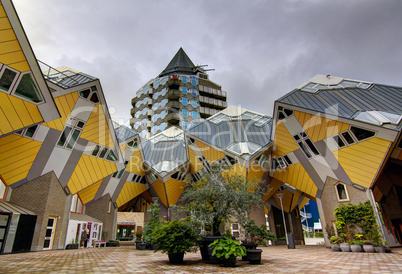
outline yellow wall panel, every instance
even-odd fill
[[[144,175],[145,174],[143,165],[143,161],[141,156],[140,149],[137,148],[133,154],[126,168],[126,171],[140,175]]]
[[[16,40],[16,37],[12,29],[8,29],[4,30],[0,30],[0,42],[5,42],[7,41]],[[1,63],[1,59],[0,61]]]
[[[2,135],[13,131],[13,129],[7,118],[7,117],[2,109],[0,107],[0,135]]]
[[[8,65],[19,62],[26,61],[26,59],[24,53],[21,51],[17,51],[19,52],[14,52],[2,54],[0,54],[0,62],[6,65]]]
[[[292,200],[292,196],[293,196],[291,192],[287,191],[282,191],[277,193],[283,193],[284,195],[284,197],[282,199],[283,210],[287,212],[291,212],[290,208],[291,206]],[[278,204],[279,205],[281,205],[281,202],[279,198],[275,195],[274,194],[274,198]]]
[[[265,173],[262,167],[255,163],[249,167],[248,170],[248,179],[251,181],[256,180],[260,181]]]
[[[299,199],[302,193],[299,191],[295,191],[297,192],[293,193],[291,208],[291,212],[297,205],[298,199]]]
[[[118,208],[136,197],[145,191],[146,191],[146,187],[144,184],[140,184],[126,181],[124,185],[116,201]]]
[[[165,187],[162,181],[158,180],[153,183],[152,182],[152,187],[154,188],[162,202],[166,207],[168,207],[167,202],[166,196]]]
[[[111,136],[105,115],[102,108],[101,104],[97,104],[93,110],[88,120],[80,137],[95,143],[100,144],[109,148],[114,146],[113,140]]]
[[[10,185],[26,177],[39,150],[42,144],[41,142],[11,134],[0,139],[0,174],[4,179],[8,185]]]
[[[102,180],[99,180],[99,181],[86,188],[78,193],[83,203],[84,204],[85,204],[93,200],[101,184]]]
[[[387,152],[391,142],[377,138],[373,138],[368,140],[349,146],[339,150],[334,154],[338,161],[345,171],[351,180],[351,181],[364,187],[369,188],[375,177]]]
[[[22,62],[18,62],[11,64],[9,64],[9,68],[10,67],[18,71],[23,72],[30,71],[30,67],[27,61],[20,61]]]
[[[21,51],[21,48],[17,40],[13,40],[11,41],[7,41],[0,43],[0,55],[3,54],[17,51]]]
[[[197,140],[195,140],[195,142],[206,159],[209,163],[212,163],[224,157],[225,155],[224,153],[215,149],[204,143]]]
[[[268,200],[282,185],[282,182],[274,178],[269,185],[266,191],[266,192],[263,197],[264,202]]]
[[[9,29],[11,29],[11,25],[7,17],[0,17],[0,30]]]
[[[191,147],[188,147],[189,156],[190,164],[190,170],[192,174],[195,173],[203,168],[203,166],[195,154],[195,153]]]
[[[302,209],[307,203],[310,199],[306,197],[305,196],[300,204],[299,209]]]
[[[6,17],[7,16],[3,7],[1,3],[0,4],[0,17]]]
[[[295,116],[306,132],[309,135],[313,142],[316,142],[344,131],[349,128],[349,124],[344,123],[315,115],[310,114],[298,111],[294,111]]]
[[[315,197],[317,190],[317,188],[305,169],[302,167],[301,162],[293,165],[289,166],[284,170],[276,170],[274,173],[274,178],[275,178],[296,188],[303,192],[304,192],[311,196]]]
[[[61,117],[52,121],[45,123],[44,124],[44,125],[57,130],[62,131],[66,122],[66,121],[75,105],[77,101],[79,96],[77,92],[72,92],[74,93],[71,93],[54,98],[56,104],[58,109],[59,109],[60,115]]]
[[[169,179],[165,184],[167,196],[168,198],[169,207],[172,205],[176,204],[182,193],[184,188],[186,185],[186,183],[184,182],[173,179]]]
[[[299,149],[299,147],[296,143],[291,135],[286,128],[282,122],[278,121],[277,123],[274,142],[273,148],[273,152],[274,156],[281,156],[289,153],[298,149]]]
[[[73,176],[75,173],[76,177],[71,177],[68,183],[68,185],[72,193],[74,194],[79,191],[100,180],[118,170],[117,169],[114,163],[104,160],[86,155],[82,155],[77,165],[74,170]],[[73,193],[73,189],[75,190]]]

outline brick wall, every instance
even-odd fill
[[[31,249],[31,251],[35,251],[42,250],[44,242],[47,224],[49,217],[56,217],[56,228],[54,232],[54,237],[52,249],[63,249],[64,247],[65,237],[67,228],[71,196],[68,196],[64,191],[53,171],[52,171],[13,189],[10,200],[13,203],[33,211],[37,215],[37,219]]]
[[[108,241],[109,240],[115,240],[116,236],[117,222],[117,209],[111,204],[110,212],[108,212],[109,206],[110,196],[106,195],[94,202],[86,206],[85,207],[85,214],[100,220],[103,222],[103,226],[102,230],[108,232],[108,236],[104,240]]]
[[[338,181],[332,178],[328,177],[326,181],[320,201],[316,201],[321,204],[319,207],[319,211],[321,222],[323,227],[323,231],[326,232],[325,225],[332,225],[332,223],[336,221],[336,217],[334,213],[333,213],[336,207],[343,203],[344,204],[350,203],[355,204],[369,200],[369,194],[368,190],[360,190],[352,186],[345,184],[346,188],[349,198],[349,200],[340,202],[338,199],[337,192],[335,187]],[[329,240],[326,236],[326,245],[329,246]]]

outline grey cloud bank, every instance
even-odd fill
[[[236,105],[265,114],[272,115],[274,101],[317,74],[325,74],[401,86],[402,45],[402,1],[395,1],[236,1],[231,0],[213,1],[62,1],[38,0],[34,1],[14,0],[15,6],[37,58],[54,67],[69,66],[100,79],[113,118],[127,124],[130,117],[130,101],[136,91],[150,79],[157,76],[166,66],[181,46],[195,64],[207,64],[216,71],[210,72],[210,79],[219,84],[228,92],[229,105]]]

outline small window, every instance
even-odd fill
[[[33,126],[26,128],[22,130],[16,131],[15,134],[29,138],[33,138],[38,128],[38,125],[33,125]]]
[[[94,103],[98,103],[99,101],[97,94],[94,92],[91,97],[90,100],[90,101]]]
[[[98,145],[96,145],[92,153],[93,154],[91,155],[96,157],[97,156],[99,151],[101,147]]]
[[[82,201],[78,195],[79,194],[73,194],[71,204],[70,211],[75,213],[82,214],[83,209],[83,205]]]
[[[375,134],[375,132],[363,129],[357,127],[351,126],[350,130],[354,135],[358,141],[361,141],[369,138],[374,136]]]
[[[317,155],[321,154],[319,152],[313,143],[308,137],[305,141],[308,146],[312,152],[316,155]]]
[[[92,92],[88,89],[86,90],[80,91],[79,94],[80,96],[86,99],[90,94]]]
[[[345,144],[341,138],[341,137],[337,135],[336,134],[333,138],[340,148],[344,147],[345,145]]]
[[[30,73],[27,73],[22,76],[20,81],[14,93],[14,95],[16,95],[25,99],[35,102],[39,102],[43,101],[39,91],[38,90]]]
[[[299,135],[294,135],[293,137],[296,141],[300,140],[300,139]]]
[[[299,142],[298,144],[299,146],[307,157],[310,158],[313,156],[311,154],[305,145],[304,142]]]
[[[81,133],[81,131],[85,124],[84,122],[80,121],[75,118],[70,118],[69,122],[67,123],[71,126],[66,126],[61,135],[57,144],[59,146],[64,147],[68,149],[72,149],[74,146],[78,138]]]
[[[109,153],[106,158],[107,160],[115,162],[116,160],[117,162],[117,156],[115,152],[115,150],[113,147],[109,152]]]
[[[285,164],[283,159],[281,158],[283,157],[278,157],[277,159],[280,166],[280,167],[285,168],[286,166],[286,164]]]
[[[108,213],[111,213],[111,207],[112,205],[110,200],[109,199],[108,208]]]
[[[99,156],[99,158],[103,159],[105,156],[108,150],[108,148],[104,147]]]
[[[118,173],[118,171],[114,172],[116,173],[113,173],[112,177],[115,178],[116,178],[116,177]]]
[[[285,119],[286,118],[284,114],[280,111],[279,111],[278,115],[278,119],[281,120]]]
[[[349,201],[348,195],[346,187],[346,185],[342,183],[338,183],[335,187],[336,187],[336,190],[339,202],[340,201]]]
[[[149,177],[151,181],[151,182],[155,182],[157,179],[156,175],[154,173],[150,173],[149,176]]]
[[[287,116],[291,116],[293,113],[293,111],[288,109],[284,109],[284,111],[286,115]]]
[[[356,142],[354,140],[348,131],[345,132],[341,133],[341,134],[348,144],[352,144]]]
[[[125,170],[124,167],[119,173],[118,178],[120,179],[122,176]]]
[[[3,73],[0,78],[0,89],[4,90],[4,91],[8,92],[14,81],[16,77],[17,73],[7,68],[5,68]]]
[[[57,144],[59,146],[64,146],[65,143],[72,129],[71,127],[67,126],[62,133],[62,135],[61,135]]]
[[[308,135],[304,132],[301,132],[300,135],[302,138],[306,138],[307,136]]]
[[[284,155],[283,157],[285,161],[287,164],[288,165],[292,165],[292,162],[287,155]]]
[[[280,166],[277,159],[275,158],[273,158],[272,163],[272,170],[276,170],[276,169],[280,168]]]

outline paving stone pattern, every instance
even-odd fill
[[[238,258],[236,268],[227,268],[201,261],[200,252],[185,254],[183,265],[173,265],[168,263],[167,255],[159,252],[136,250],[134,246],[122,246],[120,247],[108,247],[73,250],[62,250],[34,252],[4,255],[0,256],[0,273],[18,273],[22,272],[37,273],[155,273],[236,273],[240,272],[253,273],[402,273],[402,249],[397,249],[392,253],[350,253],[334,252],[322,246],[298,246],[294,249],[289,249],[285,246],[263,247],[262,265],[252,265]]]

